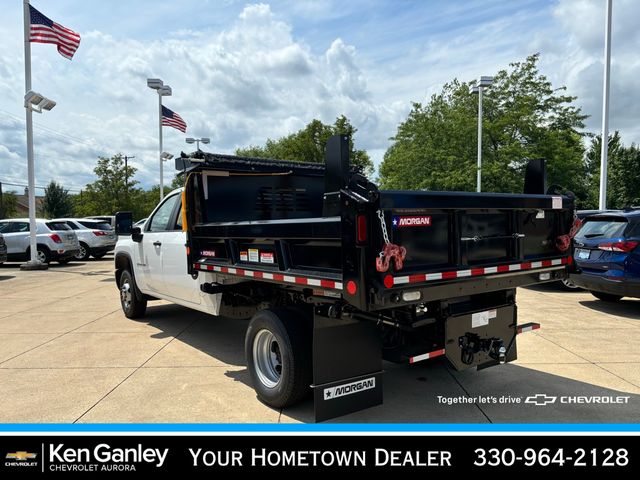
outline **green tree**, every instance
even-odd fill
[[[606,208],[620,209],[629,206],[640,206],[640,149],[635,143],[626,148],[622,143],[619,132],[617,131],[608,137],[607,162],[607,191]],[[593,137],[590,147],[586,154],[586,162],[589,175],[589,194],[585,208],[599,208],[602,135]]]
[[[80,216],[99,215],[112,215],[119,211],[133,211],[135,216],[139,209],[137,198],[143,191],[136,186],[139,182],[132,178],[138,169],[126,165],[122,155],[118,154],[110,158],[100,157],[94,172],[98,178],[94,183],[88,184],[86,190],[74,199],[76,215]]]
[[[354,148],[354,136],[357,130],[343,114],[335,120],[334,125],[327,125],[318,120],[314,119],[303,129],[295,133],[290,134],[277,140],[268,139],[263,147],[253,146],[236,149],[236,155],[242,156],[321,163],[324,163],[324,149],[329,138],[337,134],[347,134],[350,139],[350,163],[361,167],[364,173],[369,174],[373,173],[373,163],[366,151]]]
[[[573,103],[575,98],[561,93],[565,88],[554,88],[549,80],[538,72],[537,65],[539,54],[527,57],[525,62],[512,63],[510,72],[503,70],[495,74],[493,86],[483,92],[482,184],[483,192],[522,192],[526,163],[533,158],[547,158],[549,184],[557,184],[575,192],[578,198],[586,197],[583,132],[585,116]],[[428,104],[415,103],[406,120],[400,124],[380,167],[380,183],[383,188],[472,191],[476,189],[477,169],[477,126],[478,98],[469,92],[470,84],[454,80],[443,87],[442,93],[433,95]]]
[[[54,218],[71,216],[72,212],[73,206],[68,190],[53,180],[51,180],[47,187],[45,187],[43,199],[40,208],[40,214],[46,218]]]
[[[17,198],[15,189],[10,191],[4,192],[2,194],[2,208],[0,212],[0,218],[15,218],[19,213],[17,205]]]

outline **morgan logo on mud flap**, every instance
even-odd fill
[[[371,378],[334,387],[326,388],[324,391],[324,400],[329,400],[340,397],[360,392],[364,390],[375,388],[375,378]]]

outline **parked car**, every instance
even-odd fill
[[[44,263],[49,263],[54,260],[60,263],[66,263],[73,259],[79,252],[79,244],[77,234],[69,227],[63,223],[50,220],[36,219],[36,233],[37,251],[36,258]],[[28,218],[0,220],[0,233],[3,234],[7,249],[8,261],[27,261],[31,259],[30,246],[30,222]]]
[[[108,224],[110,228],[110,230],[115,230],[115,216],[105,215],[101,216],[93,216],[85,217],[85,219],[98,220]]]
[[[6,244],[4,238],[4,237],[0,232],[0,264],[4,263],[7,259],[7,249]]]
[[[76,255],[76,259],[81,260],[86,260],[91,256],[98,259],[103,257],[109,252],[114,250],[117,239],[115,234],[111,229],[110,224],[102,220],[96,220],[84,218],[63,218],[54,221],[64,223],[76,232],[80,246],[80,252]]]
[[[579,219],[584,222],[585,218],[591,215],[607,213],[619,213],[623,210],[579,210],[575,213]],[[578,290],[581,288],[574,284],[571,278],[566,278],[561,281],[562,287],[566,290]]]
[[[609,301],[615,301],[627,296],[640,298],[640,248],[637,248],[640,243],[640,210],[629,209],[625,211],[592,215],[585,218],[585,223],[574,238],[574,256],[579,272],[570,276],[574,284],[589,291],[598,299]]]

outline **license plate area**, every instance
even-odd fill
[[[591,251],[589,250],[580,249],[576,251],[576,258],[581,260],[585,260],[590,258],[590,255]]]

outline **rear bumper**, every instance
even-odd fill
[[[640,280],[635,279],[617,280],[613,280],[600,275],[594,275],[585,273],[579,274],[571,274],[570,279],[575,285],[586,290],[618,295],[633,297],[640,297]]]
[[[115,244],[111,244],[113,245],[107,245],[91,247],[91,252],[92,254],[96,254],[107,253],[112,251],[115,250]]]
[[[51,250],[51,258],[53,259],[66,258],[74,256],[80,253],[80,247],[70,247],[70,248]]]

